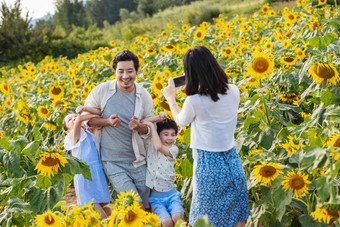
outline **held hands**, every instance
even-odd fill
[[[128,125],[128,127],[132,130],[136,130],[137,132],[140,128],[142,124],[136,116],[133,116],[131,119],[131,120]]]
[[[107,120],[109,126],[112,126],[118,128],[120,126],[121,122],[121,120],[120,120],[118,115],[116,114],[114,114],[110,116]]]
[[[164,120],[168,118],[168,115],[164,112],[159,112],[159,115],[158,115],[161,120]]]
[[[78,106],[76,109],[76,112],[79,116],[82,112],[86,111],[86,107],[82,106]]]

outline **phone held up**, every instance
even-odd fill
[[[185,85],[185,75],[183,75],[173,78],[173,83],[174,87],[175,87],[177,88]]]

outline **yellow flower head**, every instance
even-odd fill
[[[35,219],[37,227],[61,227],[65,225],[62,223],[62,219],[57,215],[53,213],[50,210],[40,215],[35,216]]]
[[[5,83],[1,83],[0,86],[0,91],[6,95],[10,95],[10,89],[9,85]]]
[[[253,55],[253,61],[247,65],[247,70],[251,76],[252,75],[255,78],[263,78],[270,75],[273,72],[274,68],[274,61],[272,60],[273,56],[270,53],[256,52]]]
[[[41,118],[46,119],[48,114],[50,113],[49,109],[45,106],[39,106],[37,109],[38,114]]]
[[[158,216],[153,213],[148,212],[146,216],[146,223],[148,223],[152,225],[154,227],[161,227],[160,221]]]
[[[312,215],[310,216],[314,216],[314,220],[318,220],[321,224],[323,222],[329,224],[332,219],[334,220],[338,220],[339,223],[340,221],[340,210],[328,208],[329,209],[323,208],[319,208],[310,214]]]
[[[293,93],[289,93],[287,94],[280,94],[278,95],[279,99],[280,99],[285,102],[292,103],[292,102],[297,100],[298,102],[300,95],[298,94]]]
[[[138,205],[138,202],[137,202],[139,199],[138,195],[131,189],[130,191],[125,192],[121,192],[116,200],[119,204],[121,204],[123,208],[129,207],[134,205]]]
[[[318,63],[311,65],[308,71],[309,76],[318,84],[320,84],[324,81],[334,86],[337,84],[338,84],[339,78],[339,73],[335,67],[332,63]]]
[[[83,83],[81,79],[79,78],[75,78],[73,81],[74,86],[76,87],[80,87]]]
[[[61,154],[54,152],[48,153],[50,152],[46,152],[42,154],[41,153],[39,161],[35,169],[39,173],[46,176],[51,176],[53,172],[55,174],[62,168],[59,166],[63,166],[64,167],[67,162],[67,161]]]
[[[52,85],[49,89],[49,94],[52,99],[60,99],[64,94],[64,90],[61,86],[57,85],[53,86]]]
[[[294,197],[296,198],[300,198],[304,196],[304,195],[308,193],[308,189],[307,185],[312,183],[308,179],[308,175],[303,174],[302,175],[300,171],[296,172],[294,170],[290,170],[292,171],[288,172],[287,176],[284,176],[284,180],[280,183],[283,185],[283,190],[284,188],[286,192],[289,188],[294,191]]]
[[[146,216],[146,212],[140,208],[141,207],[137,204],[126,208],[119,216],[119,222],[120,220],[119,226],[124,227],[143,227],[145,222],[147,221]]]
[[[266,185],[270,185],[271,183],[278,175],[284,173],[281,171],[282,167],[280,167],[278,163],[262,163],[259,165],[255,166],[255,167],[252,173],[259,184],[260,183]]]
[[[202,41],[204,39],[205,35],[205,31],[201,29],[197,29],[194,34],[194,38],[198,41]]]

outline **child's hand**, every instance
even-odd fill
[[[150,127],[154,126],[153,125],[153,123],[149,121],[143,121],[140,123],[142,123]]]
[[[79,114],[80,114],[85,111],[87,111],[85,109],[87,108],[83,106],[78,106],[76,109],[76,113]]]
[[[158,115],[161,120],[164,120],[168,118],[168,115],[164,112],[160,112],[159,115]]]

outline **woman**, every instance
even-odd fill
[[[245,226],[246,221],[250,213],[248,202],[248,194],[246,182],[246,177],[241,162],[234,145],[234,136],[237,120],[237,113],[240,100],[238,87],[228,83],[227,76],[212,54],[206,47],[201,46],[197,46],[188,50],[184,57],[184,71],[186,78],[186,84],[185,91],[188,97],[186,99],[181,110],[178,106],[175,99],[176,94],[176,90],[170,77],[168,85],[162,92],[168,102],[173,116],[179,126],[184,127],[191,123],[191,139],[190,146],[193,150],[194,162],[193,185],[193,195],[189,219],[190,225],[194,226],[196,219],[202,215],[208,215],[209,221],[214,227],[225,226]]]

